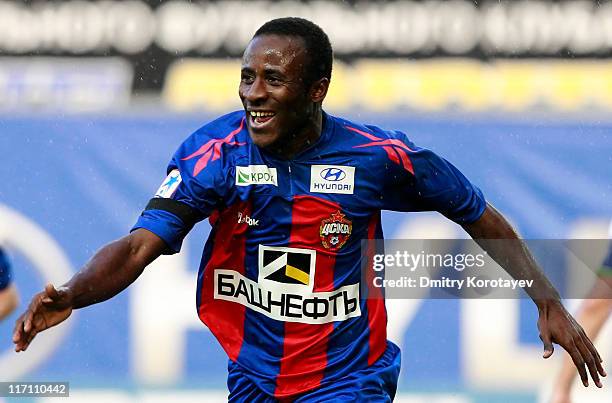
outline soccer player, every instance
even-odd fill
[[[10,265],[7,256],[1,247],[0,250],[0,322],[14,311],[18,304],[18,294],[15,286],[12,282]]]
[[[612,288],[612,243],[611,241],[607,256],[602,264],[598,274],[598,278],[586,299],[582,302],[576,315],[577,321],[582,324],[587,335],[592,338],[595,339],[612,312],[612,299],[610,299],[610,291]],[[570,357],[565,357],[560,371],[555,381],[553,388],[551,403],[571,403],[571,397],[572,385],[575,377],[575,373]],[[611,221],[610,232],[610,237],[612,240],[612,223]]]
[[[13,338],[17,351],[26,350],[36,334],[65,320],[76,309],[111,298],[132,283],[157,256],[179,252],[182,241],[194,224],[208,217],[213,228],[205,247],[197,279],[197,308],[199,316],[217,338],[229,357],[229,401],[260,402],[280,400],[309,401],[390,401],[394,398],[400,366],[400,349],[386,339],[386,310],[382,298],[370,298],[360,289],[361,273],[360,239],[381,239],[380,210],[406,211],[436,210],[463,226],[475,238],[513,275],[535,280],[539,288],[532,296],[540,313],[538,324],[547,358],[553,353],[553,341],[570,351],[585,385],[588,371],[598,387],[604,371],[598,353],[573,318],[564,309],[556,293],[520,242],[504,248],[483,239],[519,239],[517,234],[499,212],[486,202],[480,190],[470,183],[455,167],[429,150],[417,147],[402,133],[356,123],[327,114],[321,109],[331,80],[332,49],[326,34],[315,24],[300,18],[281,18],[262,25],[244,51],[239,88],[243,109],[223,116],[197,130],[178,148],[167,169],[168,175],[129,235],[102,248],[72,279],[57,289],[51,284],[33,298],[29,309],[17,320]]]

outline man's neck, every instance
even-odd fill
[[[270,147],[269,151],[284,159],[291,159],[293,158],[302,151],[308,148],[316,142],[321,135],[323,127],[323,116],[322,109],[318,108],[305,126],[294,135],[290,135],[286,142],[276,147]]]

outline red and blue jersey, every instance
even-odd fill
[[[0,291],[8,287],[11,283],[11,274],[10,265],[7,257],[3,250],[0,247]]]
[[[288,161],[254,145],[249,136],[243,111],[228,114],[199,129],[181,145],[168,166],[168,176],[135,225],[153,232],[167,242],[169,254],[179,252],[184,237],[197,221],[209,218],[212,230],[204,249],[197,280],[197,308],[199,317],[210,329],[229,356],[260,389],[277,398],[292,397],[372,365],[387,349],[385,299],[367,297],[369,292],[381,292],[362,287],[361,240],[384,238],[379,218],[381,210],[408,211],[438,211],[459,224],[474,222],[485,210],[484,196],[455,167],[429,150],[417,147],[402,133],[359,124],[324,114],[322,134],[316,142]]]

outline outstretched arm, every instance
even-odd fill
[[[166,247],[165,243],[156,235],[144,229],[138,229],[130,234],[105,246],[96,253],[86,265],[65,284],[56,289],[52,284],[48,284],[43,291],[34,296],[27,310],[16,321],[13,336],[13,341],[17,352],[26,350],[36,334],[60,323],[69,317],[73,310],[104,301],[119,293],[137,279],[147,265],[163,253]]]
[[[540,337],[544,344],[544,358],[550,357],[554,351],[553,342],[561,345],[570,355],[581,377],[584,386],[588,386],[587,368],[594,382],[598,387],[602,387],[599,377],[607,375],[601,365],[602,359],[582,328],[564,308],[555,289],[538,267],[531,254],[516,232],[504,217],[492,205],[487,205],[486,210],[476,222],[462,226],[479,244],[483,249],[513,277],[519,279],[534,280],[535,287],[526,290],[537,306],[539,315],[538,326]],[[494,241],[499,239],[514,240],[514,242],[504,242]]]

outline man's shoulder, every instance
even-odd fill
[[[359,123],[349,120],[343,118],[333,117],[336,125],[339,129],[335,140],[342,144],[370,161],[378,161],[385,166],[390,161],[410,172],[412,172],[411,156],[422,153],[423,149],[416,147],[404,132],[396,130],[387,130],[374,125]]]
[[[245,149],[248,139],[248,134],[246,130],[245,116],[244,111],[235,111],[222,116],[206,124],[191,134],[183,143],[175,155],[174,163],[182,166],[183,169],[189,169],[194,177],[206,170],[210,174],[219,173],[231,165],[230,161],[237,156],[232,154]]]
[[[243,110],[237,110],[218,117],[213,120],[208,122],[196,130],[191,134],[190,138],[200,139],[223,139],[228,137],[228,135],[232,134],[232,138],[245,128],[245,115]]]
[[[186,156],[195,153],[203,155],[209,152],[212,154],[218,154],[222,148],[226,151],[235,148],[233,146],[240,146],[246,144],[248,135],[246,128],[245,116],[244,111],[234,111],[219,117],[207,123],[196,130],[188,137],[185,140],[179,150],[179,154]]]
[[[337,126],[342,132],[344,136],[348,136],[358,142],[365,140],[369,140],[375,142],[380,142],[392,140],[397,140],[409,145],[414,145],[412,142],[404,132],[396,130],[385,129],[375,125],[357,122],[340,117],[331,116]]]

